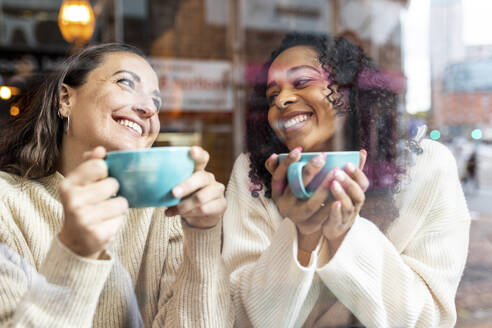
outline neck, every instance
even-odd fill
[[[79,165],[83,162],[83,153],[90,150],[73,140],[68,138],[67,135],[64,135],[62,140],[61,155],[58,166],[58,171],[64,176],[65,176],[72,171]]]
[[[304,151],[309,152],[328,152],[335,151],[337,150],[335,146],[334,140],[333,139],[335,138],[330,138],[330,139],[324,142],[325,143],[320,143],[315,145],[308,150],[304,150]]]

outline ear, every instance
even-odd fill
[[[61,87],[59,95],[59,111],[60,115],[64,117],[68,117],[72,109],[74,101],[74,89],[64,83]]]

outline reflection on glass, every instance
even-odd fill
[[[265,131],[257,124],[247,127],[251,114],[248,102],[264,63],[288,32],[327,34],[341,36],[364,50],[379,70],[362,70],[358,83],[367,88],[384,82],[396,96],[390,107],[394,110],[391,131],[395,131],[395,164],[394,159],[365,164],[365,171],[371,183],[360,215],[376,220],[380,212],[390,216],[388,211],[371,211],[371,204],[395,194],[394,207],[402,211],[406,189],[418,184],[419,178],[410,178],[429,139],[445,145],[453,154],[471,217],[470,251],[462,280],[456,295],[457,328],[492,324],[492,281],[491,240],[492,152],[492,85],[490,80],[492,63],[491,2],[481,0],[306,0],[301,2],[288,0],[222,0],[138,1],[117,0],[113,1],[83,1],[92,5],[94,14],[94,31],[88,44],[121,41],[135,45],[149,56],[157,75],[162,103],[158,113],[160,128],[154,146],[183,145],[200,145],[210,153],[208,168],[223,185],[229,182],[235,159],[250,148],[246,136],[247,129],[261,137]],[[18,102],[19,97],[37,87],[74,49],[63,37],[58,22],[62,1],[2,0],[0,7],[0,131],[26,111]],[[376,115],[373,123],[365,125],[371,138],[366,138],[368,156],[385,157],[375,145],[382,135],[374,128],[382,125]],[[333,141],[334,149],[346,149],[347,135],[337,129]],[[246,189],[259,195],[267,189],[266,185],[260,190],[258,183],[250,183]],[[265,154],[276,145],[264,143],[267,138],[258,138],[256,145],[263,145]],[[400,179],[388,178],[396,168],[407,167]],[[325,306],[333,301],[328,293],[320,302]],[[77,12],[74,19],[81,22],[89,16]],[[143,300],[140,292],[136,292],[137,301]],[[331,311],[337,311],[346,306],[335,306]],[[238,321],[248,323],[248,319],[239,317]],[[263,167],[258,156],[257,168]],[[252,182],[253,174],[244,181]],[[276,205],[268,211],[277,211]]]

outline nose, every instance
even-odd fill
[[[142,102],[133,106],[132,109],[142,118],[149,118],[156,114],[157,114],[158,111],[155,106],[152,99],[151,99],[144,102]]]
[[[293,104],[297,102],[297,97],[294,93],[287,90],[283,90],[280,94],[278,94],[275,100],[275,103],[278,108],[282,110],[286,108],[291,104]]]

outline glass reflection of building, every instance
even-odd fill
[[[464,40],[464,0],[432,0],[431,5],[431,54],[432,94],[431,125],[443,131],[446,142],[458,136],[467,137],[476,128],[481,129],[488,138],[492,137],[492,130],[490,126],[492,118],[492,47],[488,45],[467,45]]]

